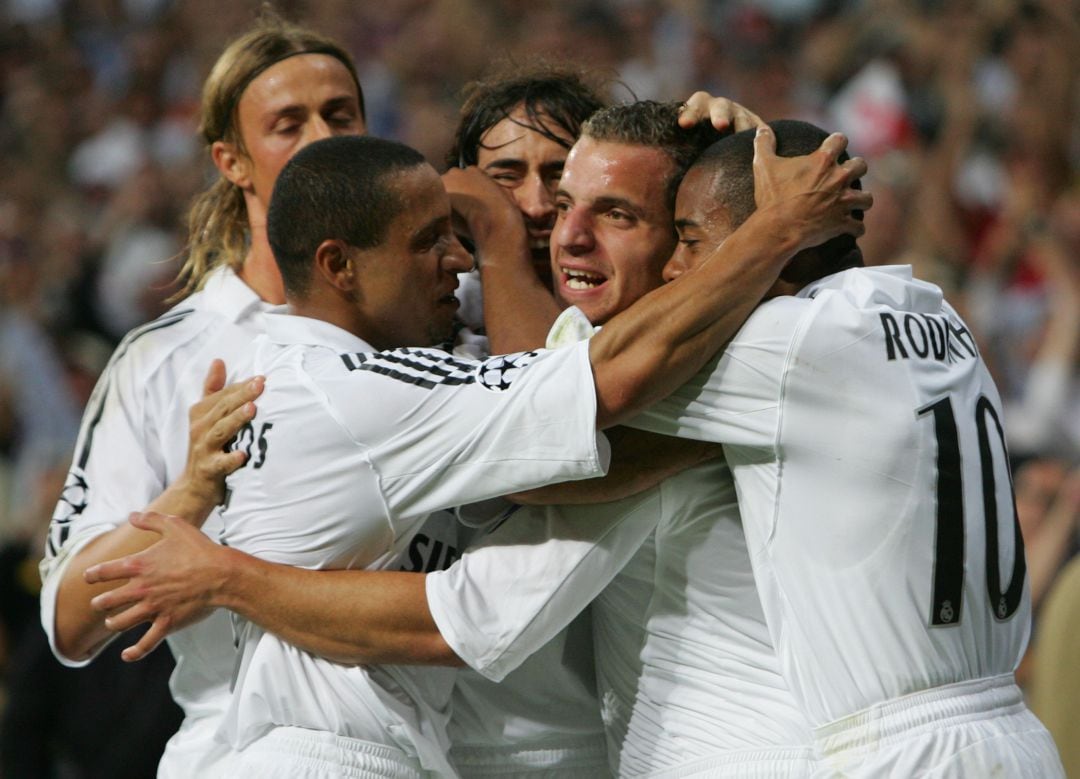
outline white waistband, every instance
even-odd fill
[[[284,726],[274,728],[239,753],[240,760],[271,756],[282,761],[298,764],[325,763],[340,767],[340,775],[345,776],[355,769],[386,777],[408,777],[424,775],[420,762],[398,749],[387,745],[305,728]]]
[[[651,779],[672,779],[697,776],[706,777],[738,777],[742,779],[803,779],[810,776],[813,768],[812,751],[811,746],[782,748],[755,748],[739,749],[680,764],[671,768],[646,774]]]
[[[510,767],[535,769],[560,768],[587,768],[607,765],[606,739],[602,734],[575,739],[565,739],[553,744],[525,748],[519,745],[497,746],[480,746],[454,745],[451,749],[451,758],[456,767],[474,774],[499,773]]]
[[[881,744],[929,728],[938,729],[949,723],[987,719],[989,715],[1002,715],[1024,710],[1023,697],[1011,673],[945,685],[876,704],[854,714],[815,729],[814,737],[821,754],[831,755],[870,744]]]

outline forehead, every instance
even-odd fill
[[[564,139],[567,146],[560,145],[536,130],[534,124],[527,115],[523,105],[519,105],[509,113],[508,117],[501,120],[488,129],[481,137],[477,157],[482,166],[486,160],[499,159],[525,159],[531,157],[560,160],[566,159],[568,146],[575,140],[545,114],[541,112],[539,117],[549,131]]]
[[[390,222],[390,239],[408,239],[418,230],[422,229],[436,219],[449,218],[451,213],[449,197],[440,177],[428,163],[392,175],[388,185],[400,199],[403,206],[401,211]]]
[[[644,207],[665,210],[667,185],[674,168],[674,162],[660,149],[639,145],[595,140],[584,136],[573,147],[567,159],[559,189],[578,201],[588,201],[613,198],[628,200]]]
[[[689,220],[701,224],[708,218],[714,218],[719,214],[724,213],[725,209],[716,202],[712,194],[716,173],[712,170],[694,166],[687,173],[680,184],[677,194],[675,208],[676,221]]]
[[[271,111],[302,101],[321,101],[342,96],[359,99],[356,85],[349,71],[341,61],[334,57],[324,54],[297,54],[276,63],[265,70],[248,85],[240,99],[240,110]]]

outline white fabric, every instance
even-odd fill
[[[665,769],[678,770],[683,763],[754,745],[765,747],[808,747],[810,735],[783,684],[755,593],[748,557],[738,555],[743,546],[731,478],[725,464],[720,461],[693,468],[638,496],[595,506],[522,508],[450,569],[428,575],[426,589],[430,610],[445,640],[467,664],[493,679],[503,678],[592,600],[596,658],[611,768],[622,775]],[[655,619],[646,621],[658,555],[675,567],[683,539],[682,530],[709,544],[692,563],[711,581],[692,596],[683,595],[676,580],[668,584],[668,600]],[[701,612],[686,627],[678,621],[679,595]],[[648,640],[664,644],[651,657],[647,645],[643,656],[658,667],[642,670],[641,654],[648,624]],[[653,730],[637,722],[645,706],[664,726]],[[733,549],[720,555],[724,565],[708,566],[707,555],[731,542]],[[667,664],[684,665],[679,652],[700,653],[683,671]],[[628,767],[616,762],[637,738]],[[709,624],[709,612],[726,615],[720,624]],[[667,699],[679,702],[677,707],[665,706]]]
[[[266,375],[267,385],[248,433],[239,440],[253,454],[247,465],[229,478],[230,499],[223,514],[225,543],[268,560],[311,568],[396,568],[424,518],[434,510],[559,481],[600,476],[606,467],[606,440],[595,430],[595,394],[587,348],[504,356],[483,362],[466,361],[437,350],[407,349],[378,353],[356,337],[325,322],[288,315],[268,315],[266,337],[258,338],[242,371]],[[418,758],[427,770],[446,770],[445,717],[453,671],[448,670],[344,666],[313,657],[238,619],[237,628],[242,658],[235,683],[234,701],[222,732],[236,748],[243,748],[276,726],[298,726],[395,746]]]
[[[416,761],[400,750],[381,744],[339,736],[334,734],[291,727],[283,727],[274,729],[237,756],[236,776],[258,777],[258,779],[423,779],[427,775]]]
[[[1064,771],[1049,733],[1023,703],[1023,696],[1010,674],[947,685],[875,705],[862,712],[819,729],[815,734],[822,760],[814,778],[874,779],[881,776],[928,777],[955,779],[982,779],[997,776],[1047,779],[1064,778]]]
[[[719,359],[671,397],[649,410],[635,424],[660,432],[722,443],[736,481],[748,546],[764,611],[784,676],[812,724],[819,725],[918,690],[1012,672],[1027,643],[1030,623],[1028,584],[1016,582],[1015,603],[989,603],[983,484],[997,512],[998,558],[990,568],[1000,570],[1001,588],[1007,591],[1018,551],[1006,459],[992,414],[1001,415],[997,393],[967,329],[934,286],[912,279],[908,267],[848,270],[816,282],[795,297],[778,297],[759,306]],[[935,564],[940,572],[960,571],[963,596],[931,606]],[[964,554],[935,556],[939,506],[943,528],[957,531],[963,515]],[[962,512],[949,498],[947,487],[962,482]],[[981,443],[977,431],[977,401],[986,435]],[[961,464],[962,475],[946,467],[955,459]],[[949,438],[957,440],[958,453],[949,450]],[[955,424],[945,418],[951,407]]]
[[[586,610],[500,682],[494,682],[465,667],[456,675],[451,704],[453,713],[447,729],[451,742],[451,761],[463,779],[486,776],[573,779],[594,779],[608,775],[607,747],[596,689],[590,613]],[[462,524],[459,537],[468,545],[478,529],[491,529],[517,508],[503,497],[455,508],[456,516]],[[471,337],[462,345],[460,333],[453,352],[459,356],[489,356],[487,340]]]
[[[201,397],[204,377],[212,359],[221,357],[231,370],[247,352],[252,338],[261,330],[261,316],[267,305],[228,269],[223,268],[210,275],[203,290],[186,299],[158,319],[131,331],[118,347],[95,388],[83,418],[79,439],[65,488],[55,512],[40,570],[42,576],[41,621],[57,659],[69,666],[84,666],[91,658],[76,660],[62,656],[56,649],[54,628],[57,588],[72,557],[92,539],[126,522],[129,512],[142,509],[179,475],[186,460],[189,406]],[[200,777],[212,775],[214,764],[228,753],[224,746],[206,740],[226,708],[235,655],[226,614],[218,613],[169,637],[168,642],[177,664],[169,684],[174,698],[185,711],[185,724],[169,743],[159,770],[168,777]],[[204,532],[216,538],[222,527],[217,511],[204,524]]]
[[[503,679],[494,683],[469,668],[461,669],[455,679],[449,728],[452,762],[462,777],[520,774],[536,779],[548,775],[566,778],[577,775],[593,778],[606,776],[608,763],[604,729],[597,697],[593,657],[592,626],[588,609]]]
[[[630,690],[633,709],[621,747],[619,767],[623,776],[651,775],[656,772],[675,771],[688,776],[697,764],[712,775],[725,775],[721,769],[747,776],[752,763],[756,775],[808,776],[811,731],[781,675],[756,588],[731,475],[726,466],[718,465],[693,471],[697,478],[684,486],[696,497],[691,511],[664,515],[656,532],[655,586],[648,612],[640,681]],[[609,596],[610,587],[600,596],[599,605]]]

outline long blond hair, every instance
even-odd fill
[[[298,54],[326,54],[343,62],[356,84],[361,115],[364,111],[363,94],[352,58],[343,48],[329,38],[287,22],[272,12],[265,12],[254,28],[231,42],[217,60],[203,87],[199,130],[208,150],[219,140],[235,144],[243,152],[242,138],[237,125],[237,106],[246,87],[265,70],[278,62]],[[180,298],[200,289],[211,271],[225,263],[239,272],[247,252],[250,238],[247,211],[242,191],[220,174],[213,185],[193,199],[188,216],[189,239],[188,255],[177,277],[181,290],[176,297]]]

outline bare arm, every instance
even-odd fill
[[[455,208],[465,216],[478,249],[484,300],[484,317],[492,355],[535,349],[544,345],[546,337],[561,309],[552,292],[536,273],[523,231],[514,245],[503,243],[504,236],[480,237],[472,227],[470,216],[477,212],[464,208],[464,197],[491,204],[495,198],[510,202],[502,190],[477,169],[449,171],[443,179],[454,200]],[[679,125],[686,128],[708,121],[719,130],[741,131],[762,124],[761,119],[744,107],[730,100],[698,91],[687,100],[679,116]],[[520,222],[520,216],[514,207],[514,220]]]
[[[484,316],[492,354],[502,354],[528,350],[542,346],[549,330],[560,310],[551,292],[543,283],[534,268],[522,216],[504,190],[476,167],[452,169],[442,176],[456,215],[465,222],[465,228],[474,242],[480,266],[484,306]]]
[[[220,503],[224,477],[242,464],[245,458],[242,452],[227,453],[221,450],[239,427],[254,415],[253,401],[262,391],[262,379],[238,383],[222,390],[225,378],[225,366],[220,360],[214,360],[204,386],[205,399],[191,409],[190,418],[193,446],[184,475],[149,505],[151,509],[187,515],[199,526],[216,504]],[[65,569],[58,588],[55,622],[55,638],[58,651],[67,657],[78,660],[90,657],[115,634],[91,605],[92,598],[117,586],[116,582],[91,585],[83,578],[84,571],[94,564],[139,552],[159,540],[157,535],[126,523],[93,540],[73,556]]]
[[[775,138],[768,126],[759,128],[755,143],[754,176],[758,209],[697,269],[646,295],[610,321],[590,342],[590,355],[596,380],[598,427],[605,428],[621,422],[670,393],[689,378],[732,337],[778,277],[786,262],[802,249],[812,247],[842,233],[861,236],[864,226],[850,214],[853,209],[865,209],[873,202],[870,195],[849,186],[866,171],[866,163],[857,157],[838,166],[835,161],[847,144],[842,135],[829,136],[818,151],[804,157],[784,158],[775,157]]]
[[[138,643],[124,650],[123,659],[134,662],[149,653],[170,633],[200,619],[212,608],[227,608],[302,649],[338,662],[460,665],[460,661],[443,640],[428,610],[424,574],[381,571],[317,571],[271,563],[217,544],[179,518],[150,513],[132,516],[132,524],[160,539],[156,544],[133,556],[95,566],[86,572],[88,582],[126,583],[95,598],[94,607],[114,614],[105,621],[111,630],[122,631],[147,621],[153,623]]]

